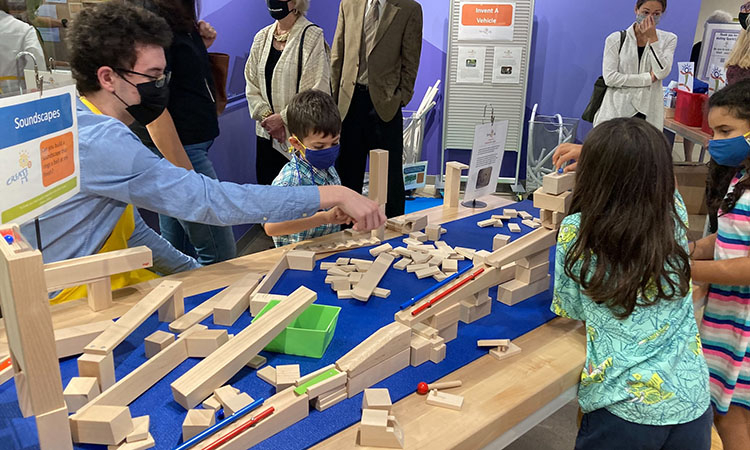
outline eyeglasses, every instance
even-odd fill
[[[171,77],[171,72],[169,71],[164,72],[164,74],[158,77],[126,69],[122,68],[113,68],[113,70],[119,74],[121,72],[130,74],[139,75],[149,79],[155,81],[155,87],[160,88],[169,84]],[[132,85],[136,86],[135,85],[123,77],[123,79]]]

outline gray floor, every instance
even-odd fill
[[[507,447],[506,450],[569,450],[573,449],[577,432],[577,414],[578,408],[577,399],[568,403],[555,413]]]

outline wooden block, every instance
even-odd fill
[[[436,364],[440,362],[445,359],[447,347],[443,344],[431,347],[430,360]]]
[[[234,414],[241,409],[250,404],[255,400],[246,393],[242,392],[229,398],[223,406],[224,410],[225,416],[233,415]]]
[[[271,366],[266,366],[261,369],[256,371],[257,376],[261,379],[270,384],[276,387],[276,369]]]
[[[232,326],[245,310],[249,308],[250,295],[257,287],[261,280],[261,275],[254,273],[250,273],[225,289],[226,293],[222,297],[214,306],[213,317],[214,324],[228,326]]]
[[[432,339],[438,336],[438,330],[430,326],[425,323],[415,323],[412,327],[413,332],[427,339]]]
[[[514,218],[518,217],[518,213],[517,210],[508,208],[509,209],[503,209],[503,215],[510,218]]]
[[[331,286],[333,290],[337,292],[342,291],[347,291],[351,290],[352,284],[351,286],[351,282],[348,277],[347,279],[334,280]]]
[[[205,400],[202,404],[203,408],[206,409],[210,409],[217,410],[221,408],[222,408],[222,406],[220,402],[212,395],[212,396]]]
[[[415,273],[418,279],[422,279],[428,277],[436,275],[440,272],[439,268],[435,266],[427,266],[429,267],[419,270],[418,269]]]
[[[290,386],[295,385],[296,380],[300,378],[300,368],[298,364],[293,364],[289,365],[276,365],[276,384],[277,392],[285,389]]]
[[[461,255],[468,259],[472,259],[476,251],[477,250],[461,247],[455,247],[454,250]]]
[[[548,248],[540,252],[535,253],[527,257],[518,259],[516,263],[518,267],[529,269],[549,262],[549,256],[550,254]]]
[[[380,364],[404,350],[409,348],[411,339],[411,328],[398,322],[392,322],[376,331],[358,345],[336,361],[336,367],[343,372],[347,372],[350,377],[354,377],[375,366]]]
[[[146,358],[151,358],[165,348],[170,345],[175,341],[175,335],[171,333],[160,330],[156,331],[144,339],[144,349]]]
[[[427,235],[423,232],[419,231],[415,231],[409,234],[409,238],[414,239],[421,242],[424,242],[428,240]]]
[[[533,218],[533,216],[529,213],[525,211],[518,211],[518,215],[524,220],[532,220]]]
[[[406,347],[404,350],[379,364],[366,370],[362,373],[354,377],[349,378],[347,382],[347,396],[351,398],[361,392],[366,388],[370,387],[406,367],[410,365],[410,348]]]
[[[555,212],[566,214],[568,213],[572,200],[572,192],[565,192],[559,195],[551,195],[543,192],[543,188],[540,188],[535,191],[533,196],[534,202],[534,208],[543,209]]]
[[[420,365],[429,360],[432,348],[430,340],[417,334],[412,334],[410,348],[410,364],[415,367]]]
[[[575,172],[561,174],[554,172],[544,176],[543,181],[542,189],[544,193],[552,195],[559,195],[574,188],[576,181]]]
[[[449,326],[454,323],[458,322],[460,318],[460,303],[455,303],[447,309],[436,314],[430,318],[428,322],[429,326],[437,330],[440,330]]]
[[[392,250],[393,249],[391,245],[388,243],[386,243],[369,250],[371,251],[368,252],[374,257],[376,257],[382,253],[388,252]]]
[[[354,299],[353,291],[351,290],[342,290],[337,292],[337,298],[341,300],[346,299]]]
[[[477,222],[477,226],[484,228],[494,226],[497,221],[494,219],[489,219],[479,221]]]
[[[148,438],[149,433],[150,421],[150,417],[147,415],[132,418],[133,424],[133,431],[126,436],[126,442],[129,443],[145,440]]]
[[[472,305],[461,302],[461,316],[460,320],[465,323],[468,324],[472,323],[490,314],[491,310],[492,302],[487,302],[477,306]]]
[[[432,255],[428,253],[417,252],[412,255],[412,260],[414,264],[424,264],[428,262],[428,261],[432,259]]]
[[[491,254],[491,253],[485,250],[480,250],[475,252],[472,261],[475,266],[479,266],[487,263],[487,259]]]
[[[433,279],[434,279],[439,282],[441,282],[448,278],[449,275],[446,274],[442,272],[438,272],[437,274],[433,275]]]
[[[490,299],[489,293],[489,289],[485,289],[474,294],[469,297],[462,300],[464,302],[473,306],[478,306],[492,300]],[[514,277],[510,276],[507,280],[503,280],[502,282],[509,281]]]
[[[208,356],[171,384],[172,391],[176,401],[187,409],[192,408],[203,400],[216,388],[222,385],[238,372],[273,339],[305,310],[317,297],[316,293],[302,286],[286,299],[261,316],[235,336],[232,340]]]
[[[498,250],[506,245],[510,242],[510,236],[502,234],[498,234],[494,236],[493,241],[493,251],[494,251]]]
[[[339,276],[331,275],[327,276],[324,280],[325,284],[333,284],[333,282],[338,281],[349,281],[350,279],[349,277],[351,274],[344,276]]]
[[[375,288],[373,291],[373,295],[380,298],[387,298],[391,295],[391,290],[382,288]]]
[[[249,367],[256,370],[261,367],[267,363],[267,359],[265,357],[260,355],[256,355],[247,363],[247,367]]]
[[[513,280],[503,284],[498,287],[498,301],[504,304],[511,306],[549,289],[551,278],[549,274],[542,279],[532,283],[528,284],[518,280]]]
[[[327,273],[330,276],[348,276],[348,272],[345,271],[340,268],[343,266],[338,266],[336,267],[328,270]]]
[[[65,388],[63,392],[67,409],[70,413],[74,413],[98,395],[100,394],[100,390],[97,378],[93,377],[73,377]]]
[[[389,415],[388,411],[363,409],[362,420],[359,426],[357,440],[358,446],[389,448],[403,448],[404,444],[404,440],[403,431],[395,416]]]
[[[511,342],[507,350],[503,351],[498,348],[492,349],[488,353],[496,359],[501,360],[507,358],[516,354],[522,350],[517,345]]]
[[[114,325],[105,330],[89,344],[85,348],[85,353],[104,355],[109,354],[139,326],[154,313],[158,311],[160,320],[173,320],[183,314],[184,310],[182,291],[182,283],[178,281],[168,281],[164,280],[116,321]],[[164,308],[168,303],[172,303],[172,307]]]
[[[521,229],[519,225],[514,223],[512,223],[508,225],[509,232],[510,231],[514,233],[520,233],[521,231]]]
[[[442,271],[446,273],[453,273],[458,271],[458,261],[454,259],[446,259],[442,260]]]
[[[444,207],[453,208],[458,207],[459,203],[459,199],[461,179],[461,170],[468,169],[467,165],[454,161],[446,163],[446,174],[444,198]]]
[[[492,215],[491,218],[496,220],[505,221],[509,221],[513,218],[512,217],[504,215]]]
[[[366,272],[371,267],[374,262],[373,260],[366,260],[354,258],[351,258],[350,263],[351,264],[356,266],[358,271],[362,272]]]
[[[541,227],[542,225],[535,222],[527,219],[528,220],[523,220],[521,223],[533,229],[536,229]]]
[[[264,294],[260,293],[254,295],[250,297],[250,314],[254,317],[262,311],[269,302],[275,300],[280,302],[286,299],[288,296],[284,295],[272,294]]]
[[[74,442],[81,443],[109,445],[115,445],[120,443],[125,440],[127,435],[133,431],[134,426],[128,406],[117,406],[95,405],[86,409],[83,413],[79,413],[71,417],[71,430]]]
[[[350,259],[351,258],[340,257],[339,259],[338,257],[335,263],[335,264],[339,266],[344,265],[349,265]]]
[[[487,258],[487,262],[494,267],[502,267],[519,259],[533,255],[556,245],[557,231],[541,228],[530,232],[526,235],[512,242],[499,250],[493,252],[491,256]]]
[[[395,259],[393,256],[386,253],[383,253],[378,255],[371,268],[366,273],[356,287],[352,290],[352,294],[355,299],[367,302],[372,293]]]
[[[402,241],[403,243],[407,245],[407,250],[408,248],[408,246],[420,246],[422,243],[419,241],[415,239],[411,238],[404,238]]]
[[[403,247],[397,247],[393,249],[393,251],[406,258],[411,258],[413,254],[413,252]]]
[[[150,248],[143,246],[109,252],[51,263],[44,265],[44,275],[47,291],[51,292],[70,287],[80,286],[101,279],[109,279],[109,276],[152,266],[152,254]]]
[[[499,347],[504,346],[507,348],[510,344],[510,339],[486,339],[482,340],[477,340],[477,347]]]
[[[377,149],[375,150],[370,150],[369,156],[370,158],[370,171],[368,197],[380,205],[384,205],[387,201],[388,183],[388,169],[389,151]]]
[[[215,410],[190,409],[187,413],[186,417],[182,425],[182,431],[183,443],[201,432],[214,425],[216,421]]]
[[[459,321],[461,316],[457,317],[455,322],[439,330],[438,335],[443,338],[445,343],[447,343],[457,338],[458,328],[458,319]],[[454,305],[459,308],[456,310],[460,313],[460,304]]]
[[[385,229],[386,229],[385,225],[383,225],[371,231],[371,237],[377,239],[379,243],[385,239]]]
[[[106,355],[84,353],[83,355],[78,358],[78,369],[80,377],[92,377],[97,378],[101,392],[106,390],[115,383],[114,361],[112,352]]]
[[[459,395],[451,394],[436,390],[432,390],[428,395],[426,401],[428,405],[436,406],[456,410],[461,410],[464,401],[464,397]]]
[[[336,390],[332,392],[325,396],[321,395],[314,400],[314,407],[319,411],[323,411],[340,402],[347,399],[347,393],[345,385],[344,387]]]
[[[409,231],[411,232],[424,230],[428,224],[428,215],[420,215],[413,217],[409,217],[411,224],[411,228]]]
[[[149,433],[146,439],[130,443],[127,442],[119,445],[120,446],[107,446],[108,450],[146,450],[155,447],[156,443],[152,435]]]
[[[546,277],[549,272],[549,267],[550,263],[548,261],[544,263],[536,266],[532,268],[526,268],[519,266],[516,267],[516,273],[515,278],[523,283],[530,284],[541,279]]]
[[[205,358],[221,346],[228,342],[228,335],[227,330],[221,329],[205,329],[197,332],[188,337],[186,342],[187,344],[188,356],[191,357]]]
[[[346,384],[348,377],[345,372],[341,372],[321,382],[320,382],[308,387],[307,392],[308,397],[312,400],[323,394],[336,390],[345,389]]]
[[[332,369],[336,368],[335,364],[331,364],[309,373],[303,376],[300,376],[295,382],[295,386],[298,387],[304,384],[318,376]]]
[[[382,410],[390,412],[392,407],[392,401],[388,389],[382,388],[372,388],[364,390],[362,402],[362,409],[371,409]]]
[[[320,269],[323,270],[328,270],[337,266],[338,264],[335,262],[321,262],[320,265]]]
[[[290,269],[294,270],[313,271],[315,264],[315,252],[302,250],[291,250],[286,255],[286,256]]]
[[[238,395],[238,391],[230,385],[225,385],[213,391],[213,397],[224,407],[229,401],[229,400]]]
[[[425,232],[428,240],[434,241],[438,241],[441,237],[443,228],[438,224],[430,224],[425,228]]]
[[[493,224],[493,227],[498,228],[503,228],[504,226],[504,224],[502,220],[495,220]]]
[[[91,341],[102,333],[106,329],[115,323],[111,320],[106,320],[80,325],[54,331],[54,336],[58,359],[76,355],[83,353],[84,349]]]

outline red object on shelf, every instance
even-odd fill
[[[425,382],[419,382],[418,385],[417,389],[417,393],[421,395],[426,395],[429,391],[429,387],[427,383]]]
[[[218,440],[211,444],[203,448],[203,450],[213,450],[221,446],[238,435],[267,417],[271,415],[276,410],[273,406],[253,417],[245,423],[234,430],[228,433]]]
[[[462,286],[473,280],[482,273],[485,271],[484,266],[467,277],[444,291],[438,295],[433,299],[423,304],[419,307],[412,311],[412,316],[415,316],[422,312],[426,309],[430,307],[438,301],[442,299],[449,294],[453,292]]]
[[[708,94],[696,94],[677,90],[677,99],[675,109],[675,121],[691,127],[702,127],[704,122],[704,111],[708,98]]]

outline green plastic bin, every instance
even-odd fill
[[[312,304],[264,348],[267,351],[321,359],[333,337],[341,308],[333,306]],[[253,320],[253,322],[279,303],[279,300],[271,300],[258,314]]]

